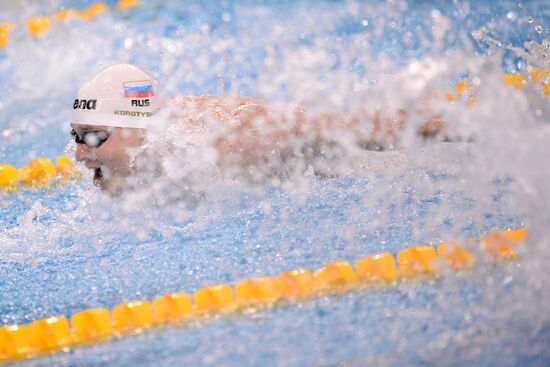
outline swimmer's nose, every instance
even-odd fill
[[[92,148],[90,148],[85,144],[78,144],[75,153],[75,157],[76,161],[80,162],[89,161],[94,159],[94,155],[91,151]]]

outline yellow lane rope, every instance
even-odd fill
[[[84,21],[89,21],[95,18],[96,16],[109,10],[109,6],[103,2],[98,2],[90,4],[86,9],[67,8],[59,10],[54,14],[49,16],[45,15],[35,16],[28,17],[25,21],[25,25],[28,33],[33,37],[41,36],[47,33],[50,27],[53,22],[66,22],[72,18]],[[9,22],[0,22],[0,49],[6,46],[9,40],[9,33],[16,25]],[[112,10],[121,11],[137,6],[141,0],[119,0]]]
[[[392,286],[405,279],[429,279],[442,276],[446,267],[457,271],[472,268],[478,260],[493,263],[500,260],[514,260],[519,257],[513,247],[525,240],[527,233],[525,228],[494,231],[481,235],[479,239],[468,238],[468,246],[478,245],[482,252],[472,252],[455,242],[449,241],[435,247],[423,245],[412,246],[397,252],[397,263],[390,252],[366,256],[356,261],[355,266],[343,261],[331,263],[312,272],[306,269],[290,270],[272,278],[268,277],[246,279],[233,285],[227,284],[208,286],[195,291],[193,295],[181,292],[165,294],[151,300],[135,300],[118,304],[111,310],[100,308],[85,309],[72,315],[69,320],[63,316],[46,317],[24,325],[11,325],[0,327],[0,363],[13,361],[63,351],[82,345],[97,343],[141,332],[146,329],[164,324],[182,325],[192,320],[211,318],[216,315],[229,313],[252,307],[272,307],[288,302],[296,302],[313,297],[352,291],[378,286]],[[481,259],[475,259],[476,253],[481,253]]]
[[[43,35],[48,31],[52,22],[65,22],[72,18],[87,21],[94,19],[97,15],[105,12],[109,10],[109,6],[103,2],[91,3],[86,9],[81,10],[74,8],[61,9],[51,16],[34,16],[27,18],[25,23],[28,32],[31,36],[36,37]],[[522,88],[530,83],[536,84],[539,83],[542,87],[542,91],[546,96],[550,96],[550,83],[548,80],[546,70],[539,70],[535,67],[529,66],[524,74],[516,73],[507,73],[503,74],[503,80],[506,85],[512,86],[518,88]],[[466,92],[467,81],[461,81],[456,84],[455,92],[443,93],[434,90],[434,97],[438,98],[443,95],[448,102],[453,102],[457,100],[457,97]],[[0,49],[8,45],[9,39],[9,33],[16,26],[12,23],[0,21]],[[113,10],[120,11],[124,11],[139,5],[140,0],[119,0]]]
[[[32,159],[28,165],[18,168],[8,164],[0,164],[0,192],[15,192],[25,188],[43,188],[48,187],[57,182],[65,182],[80,176],[80,173],[74,169],[74,164],[66,156],[58,156],[55,166],[52,161],[44,157]]]

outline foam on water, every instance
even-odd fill
[[[0,324],[21,323],[54,314],[70,314],[87,307],[111,306],[124,300],[150,298],[169,291],[191,291],[208,284],[233,281],[253,276],[269,276],[296,267],[313,268],[337,259],[354,260],[368,253],[398,250],[411,244],[477,235],[484,230],[525,224],[531,232],[518,263],[479,266],[469,273],[451,274],[433,283],[402,284],[395,288],[330,297],[181,328],[171,327],[29,363],[35,365],[172,364],[239,365],[406,365],[542,365],[550,359],[548,344],[550,336],[550,283],[544,275],[550,264],[550,245],[545,232],[550,222],[547,157],[550,152],[548,99],[537,84],[520,91],[502,86],[502,71],[525,70],[527,64],[548,69],[548,8],[543,2],[483,4],[465,2],[433,6],[427,3],[304,2],[259,5],[254,2],[193,4],[151,1],[125,14],[104,15],[90,23],[55,24],[46,36],[32,40],[19,29],[0,56],[0,79],[6,92],[0,102],[0,161],[23,166],[31,157],[75,151],[67,133],[71,101],[80,83],[113,62],[133,62],[151,70],[162,81],[167,95],[236,93],[260,97],[269,102],[269,108],[291,124],[295,105],[305,105],[312,116],[328,113],[358,120],[355,129],[331,130],[323,136],[334,146],[321,159],[295,153],[289,168],[275,154],[262,157],[261,169],[252,171],[235,164],[222,172],[217,165],[218,154],[208,143],[228,132],[222,128],[205,135],[172,126],[152,133],[147,143],[160,154],[165,175],[121,197],[110,198],[92,189],[88,172],[82,181],[59,188],[0,196]],[[368,141],[377,109],[397,119],[399,107],[408,111],[408,124],[391,152],[365,151],[359,147]],[[434,90],[450,91],[462,77],[468,77],[478,100],[473,106],[462,99],[453,104],[433,99],[426,110],[419,101]],[[54,10],[68,2],[52,2],[3,8],[7,21]],[[440,114],[448,129],[430,141],[418,136],[417,127],[434,114]],[[309,144],[312,132],[306,130],[303,136],[290,141],[291,152],[302,152]],[[259,120],[260,132],[269,134],[264,121]],[[456,143],[434,143],[448,137]],[[336,168],[344,175],[330,177]]]

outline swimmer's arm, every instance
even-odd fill
[[[301,134],[313,134],[324,139],[330,136],[337,136],[341,131],[354,132],[359,146],[370,148],[385,148],[394,146],[402,136],[406,127],[410,122],[409,112],[403,108],[397,108],[393,114],[379,110],[370,110],[364,109],[346,116],[339,113],[332,112],[310,113],[304,106],[294,106],[294,117],[295,131]],[[430,138],[435,136],[445,129],[445,125],[441,115],[425,109],[414,111],[427,117],[415,128],[416,134],[424,138]]]
[[[406,127],[410,123],[410,113],[403,108],[399,108],[392,114],[385,113],[377,109],[371,117],[371,128],[366,135],[362,137],[362,145],[371,148],[382,148],[395,146],[402,136]],[[432,138],[436,136],[445,129],[445,124],[441,114],[426,110],[418,110],[414,112],[427,116],[414,128],[417,136],[424,138]]]
[[[188,111],[195,111],[188,115],[188,122],[204,123],[204,118],[210,116],[223,128],[229,129],[224,136],[220,136],[216,143],[222,152],[228,152],[257,149],[270,149],[277,145],[282,145],[292,136],[310,137],[315,136],[322,140],[333,134],[338,134],[339,128],[348,131],[356,131],[359,145],[371,149],[392,147],[399,141],[409,120],[409,113],[403,108],[398,109],[392,114],[385,113],[379,110],[369,111],[365,109],[358,115],[345,116],[335,112],[315,113],[308,112],[307,108],[300,105],[290,106],[288,115],[277,113],[269,109],[264,101],[258,98],[230,95],[222,96],[188,96],[174,98],[172,102]],[[418,135],[426,138],[435,136],[444,129],[445,125],[440,115],[427,111],[420,111],[428,116],[416,129]]]
[[[265,106],[265,102],[257,98],[232,95],[225,95],[221,96],[179,96],[171,99],[170,103],[179,107],[195,111],[199,113],[204,112],[208,112],[216,114],[226,114],[230,115],[235,113],[248,106]]]

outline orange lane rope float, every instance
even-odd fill
[[[502,76],[503,83],[507,86],[519,89],[523,89],[529,85],[533,87],[540,87],[542,92],[546,96],[550,96],[550,84],[546,70],[530,66],[529,65],[525,74],[515,73],[503,73]],[[470,80],[461,80],[455,84],[454,91],[449,91],[444,93],[439,90],[433,90],[431,97],[434,100],[442,100],[448,103],[455,103],[461,100],[466,102],[470,105],[477,103],[476,88]],[[425,96],[421,98],[421,102],[425,105],[430,104],[430,98]]]
[[[64,182],[80,176],[79,172],[75,170],[74,164],[65,156],[58,156],[55,166],[49,158],[36,158],[31,160],[28,165],[18,168],[8,164],[0,164],[0,192],[12,192],[20,190],[22,188],[42,188],[47,187],[56,182]]]
[[[379,285],[391,286],[401,279],[429,279],[443,274],[442,269],[462,270],[472,268],[475,263],[475,254],[456,242],[447,241],[436,247],[419,245],[406,248],[397,252],[397,264],[393,255],[389,252],[366,256],[358,260],[355,265],[342,261],[331,263],[312,272],[306,269],[295,269],[273,277],[252,278],[237,282],[234,286],[227,284],[208,286],[195,291],[192,296],[183,292],[165,294],[150,301],[136,300],[120,303],[111,310],[100,308],[86,309],[73,314],[69,320],[63,316],[46,317],[25,325],[11,325],[0,327],[0,362],[8,362],[63,351],[82,345],[97,343],[135,333],[162,324],[178,324],[195,319],[204,319],[219,313],[228,313],[250,307],[268,307],[291,301],[295,302],[317,296],[357,290]],[[478,240],[468,239],[470,245],[477,244],[484,254],[482,259],[491,263],[501,260],[514,260],[519,257],[512,247],[526,240],[527,232],[525,228],[494,231],[484,234]]]
[[[85,21],[89,21],[95,18],[96,16],[109,10],[109,6],[103,2],[97,2],[91,4],[85,9],[68,8],[59,10],[51,16],[32,16],[26,19],[25,23],[28,33],[34,37],[40,36],[46,33],[49,29],[52,22],[65,22],[73,18]],[[532,66],[528,66],[525,74],[515,73],[503,73],[503,81],[506,85],[518,88],[522,88],[531,83],[534,85],[541,84],[543,95],[550,96],[550,84],[546,70],[537,68]],[[438,90],[433,91],[433,98],[438,99],[442,97],[448,102],[452,103],[462,96],[467,94],[470,84],[467,80],[463,80],[456,83],[454,91],[443,93]],[[9,40],[9,34],[14,25],[13,23],[5,22],[0,22],[0,49],[6,46]],[[112,10],[123,11],[135,7],[140,4],[140,0],[119,0]],[[468,102],[475,103],[475,96],[471,94],[468,98]]]
[[[525,75],[517,73],[509,74],[503,74],[503,80],[506,85],[520,89],[524,88],[526,86],[530,83],[535,85],[539,82],[545,96],[550,96],[550,83],[548,78],[548,74],[546,70],[537,68],[532,66],[528,66]]]
[[[25,24],[27,31],[31,36],[36,37],[46,34],[53,22],[65,22],[73,18],[78,20],[89,21],[95,18],[96,16],[109,10],[109,6],[103,2],[97,2],[91,4],[85,9],[68,8],[59,10],[50,16],[42,15],[29,17],[25,20]],[[12,23],[0,22],[0,49],[4,47],[8,44],[10,30],[15,26]],[[141,0],[119,0],[112,10],[124,11],[138,5]]]
[[[6,46],[8,42],[9,34],[10,30],[13,28],[13,24],[11,23],[4,22],[0,22],[0,49]]]

